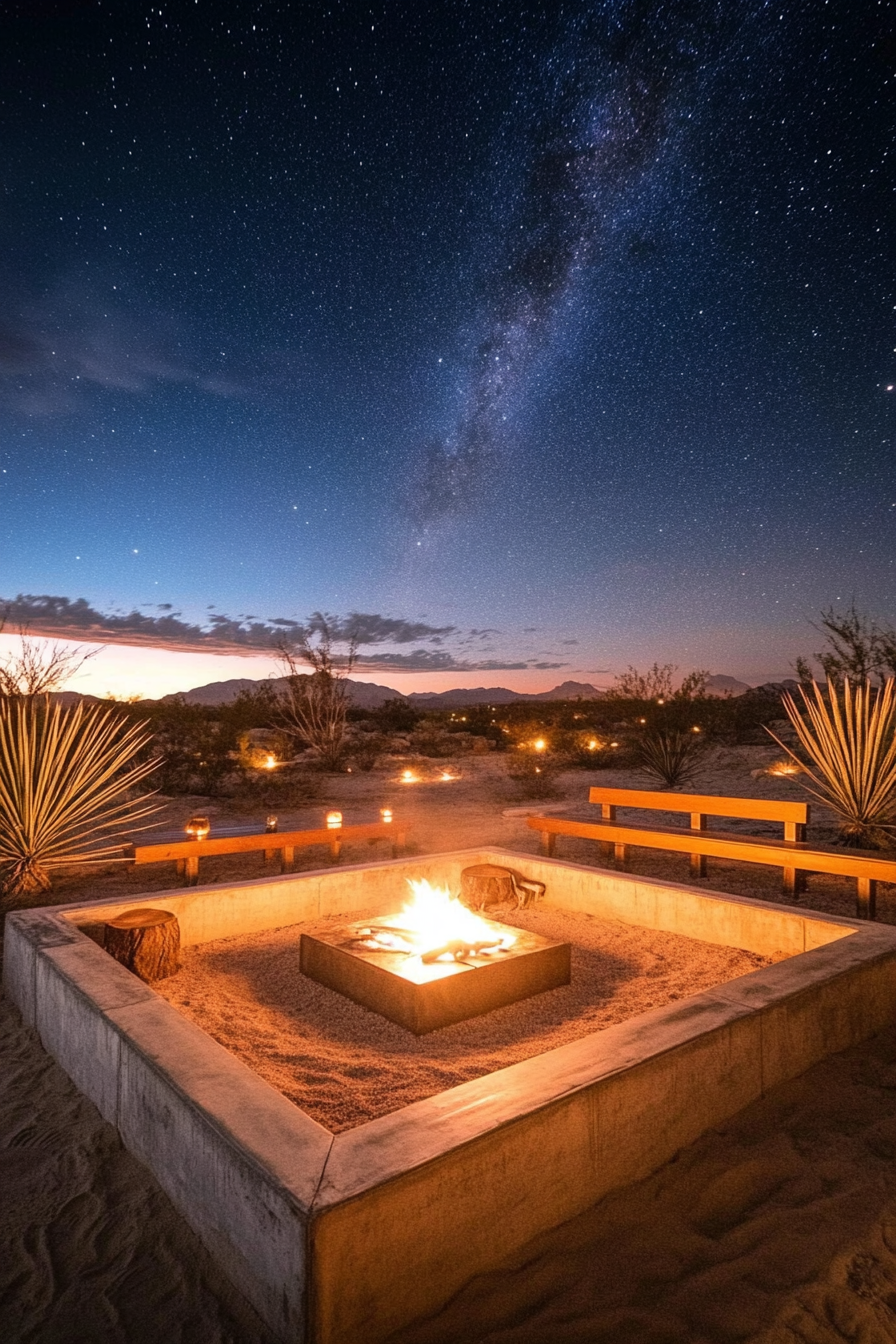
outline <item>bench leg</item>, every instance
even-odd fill
[[[399,857],[400,853],[404,850],[406,842],[406,832],[400,831],[395,835],[392,846],[392,855],[393,859]]]
[[[613,846],[612,842],[604,841],[599,841],[599,846],[600,862],[607,867],[612,867],[613,863]]]
[[[198,884],[199,872],[199,856],[192,856],[183,861],[185,865],[185,874],[186,884],[191,886]]]
[[[280,873],[288,873],[294,871],[295,848],[292,846],[284,846],[279,850],[280,860]]]
[[[176,870],[178,878],[182,879],[186,879],[187,869],[185,859],[180,859],[176,861]]]
[[[341,839],[333,839],[329,845],[329,851],[333,860],[338,860],[341,852]]]
[[[541,834],[540,852],[544,857],[554,857],[556,837],[554,833],[543,831]]]
[[[621,871],[628,871],[629,865],[629,846],[625,844],[614,844],[615,858],[615,864],[617,869]]]
[[[706,856],[698,854],[690,854],[690,874],[692,878],[706,878]]]
[[[263,851],[263,862],[266,864],[272,862],[278,851],[271,849],[267,849]]]
[[[857,918],[871,920],[876,919],[877,880],[859,877],[857,881]]]

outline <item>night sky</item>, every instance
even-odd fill
[[[196,626],[249,646],[315,610],[367,614],[369,674],[424,669],[409,686],[504,683],[531,690],[659,659],[761,681],[819,643],[808,622],[829,604],[856,604],[881,619],[896,617],[896,391],[896,280],[894,266],[895,5],[867,0],[562,4],[420,0],[371,5],[182,0],[170,6],[19,0],[0,17],[0,286],[0,597],[61,595],[173,647],[202,647]]]

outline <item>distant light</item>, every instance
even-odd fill
[[[535,751],[541,752],[545,750],[547,745],[546,741],[542,738],[538,738],[533,744]]]
[[[332,811],[327,813],[326,818],[326,825],[328,829],[338,829],[342,827],[343,816],[341,812],[337,811]]]
[[[380,812],[381,821],[387,824],[392,822],[393,818],[393,812],[391,808],[382,808]]]

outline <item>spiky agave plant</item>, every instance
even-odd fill
[[[125,821],[131,826],[159,809],[148,803],[152,793],[131,798],[130,791],[158,765],[156,760],[136,760],[151,738],[142,724],[130,724],[121,714],[102,706],[64,707],[43,697],[0,698],[0,884],[7,895],[20,896],[49,888],[52,869],[91,859],[111,858],[121,846],[110,843],[115,828]]]
[[[783,704],[810,765],[801,758],[767,729],[813,783],[802,786],[838,815],[842,840],[846,845],[876,847],[892,844],[896,834],[896,696],[892,677],[877,689],[867,682],[853,686],[846,678],[839,687],[831,681],[824,691],[814,680],[809,688],[799,688],[806,714],[801,713],[791,694],[784,693]]]
[[[669,788],[692,782],[700,772],[704,750],[703,740],[692,733],[686,733],[676,729],[661,729],[648,730],[636,743],[634,752],[637,763],[642,771],[665,784]]]

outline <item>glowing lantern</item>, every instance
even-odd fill
[[[384,808],[379,811],[382,823],[391,823],[393,819],[393,812],[391,808]]]
[[[535,751],[539,752],[543,752],[546,748],[547,744],[543,738],[538,738],[533,744]]]
[[[341,812],[335,810],[327,813],[326,818],[326,825],[328,829],[339,829],[342,827],[343,817]]]
[[[266,757],[263,769],[272,770],[276,768],[277,762],[275,756],[269,753]]]
[[[598,740],[591,738],[587,745],[589,751],[594,751],[598,749],[599,745]]]
[[[210,823],[208,817],[199,815],[192,815],[185,826],[185,832],[191,839],[198,840],[202,840],[206,838],[210,831]]]
[[[401,778],[403,783],[409,783],[416,782],[416,776],[413,770],[409,769],[405,769],[402,774]]]
[[[273,814],[269,814],[266,818],[265,831],[271,833],[276,832],[278,827],[278,817]]]

